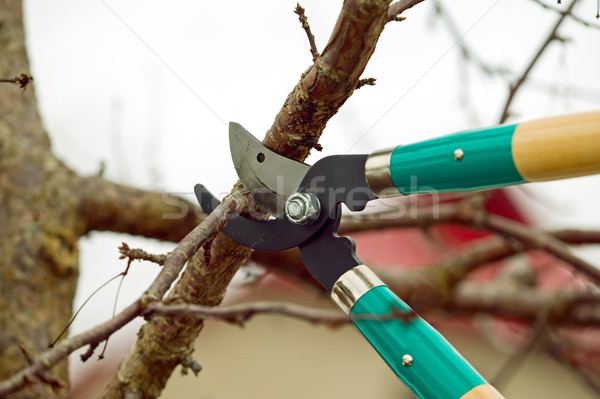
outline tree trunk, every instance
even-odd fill
[[[24,92],[15,85],[1,83],[0,88],[0,357],[0,380],[5,379],[24,367],[28,361],[27,356],[32,356],[46,349],[67,323],[71,315],[71,309],[78,273],[78,256],[77,241],[81,227],[73,211],[76,198],[68,188],[74,174],[51,154],[49,138],[44,130],[37,110],[34,89],[30,87]],[[30,71],[25,48],[21,1],[1,0],[0,5],[0,78],[11,78]],[[44,397],[57,397],[51,387],[52,383],[40,384],[33,380],[28,388],[11,397],[15,398]],[[67,384],[67,362],[64,361],[41,379]],[[57,396],[67,397],[68,389],[60,389]]]

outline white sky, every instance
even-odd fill
[[[107,178],[134,186],[188,195],[191,200],[194,183],[202,182],[215,193],[227,193],[237,177],[229,159],[226,122],[236,120],[261,139],[293,86],[311,61],[308,43],[294,12],[296,0],[246,1],[201,1],[27,0],[25,4],[28,46],[41,112],[57,155],[81,174],[95,174],[105,161]],[[427,1],[404,13],[408,20],[387,26],[363,77],[377,77],[377,86],[360,89],[330,122],[321,141],[325,151],[311,156],[309,164],[322,156],[343,153],[365,153],[382,148],[496,123],[508,91],[504,79],[488,77],[469,67],[469,85],[459,78],[459,48]],[[520,113],[512,122],[553,115],[600,108],[600,32],[568,20],[560,33],[571,40],[567,45],[553,44],[532,73],[532,84],[521,91],[512,108]],[[520,74],[558,17],[528,0],[454,0],[449,11],[463,34],[462,40],[482,58]],[[543,226],[600,228],[600,177],[530,185],[526,196],[521,189],[514,190]],[[173,245],[112,234],[95,233],[84,239],[81,248],[81,280],[76,301],[79,305],[99,284],[123,270],[125,262],[117,260],[117,248],[122,240],[158,253],[168,251]],[[303,0],[320,51],[324,47],[338,15],[342,1]],[[116,287],[114,283],[91,302],[78,319],[72,332],[82,331],[110,316]],[[136,263],[119,299],[119,309],[137,297],[148,285],[156,272],[154,266]],[[595,0],[586,0],[576,7],[576,14],[598,26]],[[598,251],[585,254],[600,265]],[[466,105],[460,99],[466,92],[472,102]]]

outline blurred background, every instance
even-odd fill
[[[177,195],[193,200],[193,185],[200,182],[222,197],[237,179],[229,157],[227,122],[236,120],[261,139],[290,91],[312,61],[307,39],[293,10],[297,1],[277,0],[251,2],[235,0],[228,2],[76,0],[27,0],[25,6],[28,49],[41,113],[56,154],[69,166],[84,176],[99,173],[114,181],[165,193],[167,199]],[[551,9],[564,9],[572,1],[501,0],[426,1],[403,14],[408,20],[387,25],[363,77],[376,77],[377,86],[359,89],[330,122],[320,142],[325,150],[311,154],[308,164],[331,154],[362,153],[499,122],[511,83],[521,75],[547,37],[560,14]],[[205,367],[198,377],[172,378],[163,397],[227,398],[280,397],[411,397],[354,329],[333,330],[283,318],[260,316],[243,329],[218,323],[208,323],[198,342],[195,358]],[[574,9],[579,19],[566,19],[558,33],[561,39],[552,43],[536,64],[511,105],[511,122],[600,108],[600,30],[596,1],[582,0]],[[534,184],[507,190],[514,205],[533,224],[542,228],[573,227],[599,229],[600,177],[587,177],[560,182]],[[81,275],[75,309],[103,282],[123,271],[126,262],[118,260],[117,246],[123,241],[151,252],[168,252],[175,244],[109,233],[92,233],[81,244]],[[573,372],[541,353],[528,357],[503,392],[509,397],[565,398],[560,388],[577,398],[596,397]],[[135,337],[139,323],[133,324],[111,337],[106,361],[81,364],[75,354],[71,362],[74,396],[83,398],[97,395]],[[328,307],[328,303],[305,289],[271,277],[252,283],[246,269],[229,292],[226,303],[257,299],[286,300]],[[485,376],[494,376],[509,357],[508,352],[475,335],[461,323],[444,322],[440,328]],[[320,51],[326,45],[342,2],[309,0],[302,1]],[[111,317],[117,286],[114,282],[93,298],[75,321],[70,334],[81,332]],[[156,266],[135,262],[124,282],[116,308],[120,309],[139,296],[158,272]],[[600,265],[600,254],[596,249],[577,249],[579,255]]]

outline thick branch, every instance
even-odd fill
[[[367,1],[347,0],[344,5],[329,41],[321,54],[303,75],[300,81],[289,95],[263,141],[268,148],[295,160],[304,160],[312,148],[320,149],[318,141],[328,121],[352,94],[374,50],[377,42],[387,20],[387,11],[389,0],[373,0]]]
[[[496,289],[493,283],[485,284],[470,282],[464,282],[459,285],[451,299],[444,305],[444,309],[455,314],[473,314],[478,313],[517,318],[526,321],[535,321],[543,315],[548,323],[558,326],[600,326],[600,299],[588,293],[578,292],[550,292],[534,287],[519,287],[513,290],[506,290]]]
[[[204,214],[198,206],[169,193],[159,193],[142,190],[110,182],[98,176],[75,179],[73,190],[78,193],[78,209],[82,224],[82,235],[93,230],[118,232],[177,242],[204,219]]]

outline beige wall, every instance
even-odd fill
[[[205,367],[198,377],[188,376],[183,378],[178,375],[170,380],[164,398],[228,399],[235,398],[280,398],[295,399],[318,398],[408,398],[412,397],[359,334],[350,327],[333,330],[322,327],[315,327],[303,322],[280,317],[262,316],[257,318],[242,329],[220,323],[209,323],[197,344],[195,358]],[[583,399],[599,397],[583,386],[579,378],[564,367],[544,355],[534,354],[525,361],[503,392],[507,398],[560,398]],[[508,357],[471,336],[445,331],[445,336],[487,377],[493,376]]]

